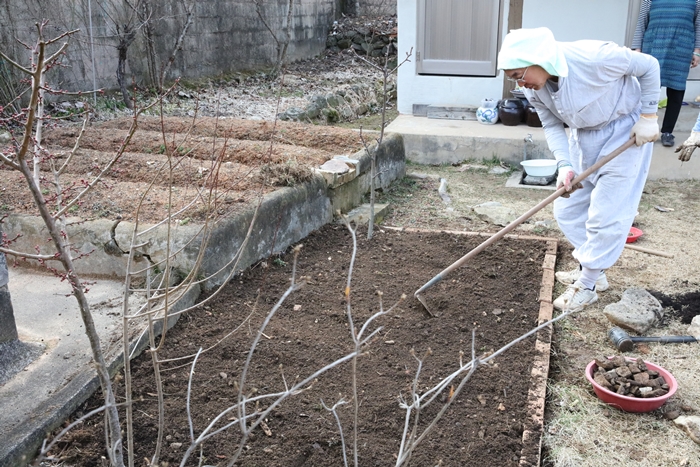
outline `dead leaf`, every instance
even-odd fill
[[[661,212],[672,212],[675,210],[672,208],[668,208],[660,206],[656,205],[658,206],[654,206],[654,208]]]
[[[268,426],[263,420],[260,425],[265,434],[269,437],[273,436],[272,435],[272,432]]]

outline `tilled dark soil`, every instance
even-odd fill
[[[424,363],[415,382],[419,395],[471,359],[472,343],[477,356],[489,355],[536,325],[545,242],[505,239],[485,250],[424,293],[434,316],[430,316],[412,295],[423,284],[484,240],[480,237],[386,231],[379,231],[368,242],[365,231],[357,234],[358,247],[349,295],[355,329],[360,329],[372,314],[389,309],[404,294],[409,295],[389,313],[376,319],[365,333],[382,328],[364,349],[356,370],[359,406],[358,459],[361,466],[387,466],[396,464],[406,415],[400,401],[409,398],[420,359]],[[289,295],[263,331],[243,384],[240,378],[251,344],[266,316],[290,285],[293,263],[291,252],[261,263],[232,280],[218,295],[183,317],[167,335],[160,359],[189,358],[162,363],[162,377],[165,396],[163,465],[178,465],[191,442],[187,414],[188,379],[194,354],[201,348],[191,384],[190,409],[194,437],[198,436],[216,416],[236,402],[240,385],[249,397],[278,392],[352,351],[345,294],[353,249],[353,239],[345,226],[329,225],[305,238],[297,263],[296,279],[307,284]],[[517,466],[521,455],[523,430],[533,429],[526,415],[531,366],[535,352],[533,336],[477,370],[460,393],[454,394],[458,381],[444,389],[432,405],[423,408],[417,425],[420,433],[448,400],[453,404],[411,457],[411,466]],[[338,407],[348,458],[352,466],[353,424],[352,363],[340,364],[277,406],[246,442],[238,466],[343,466],[341,434],[333,415],[324,408],[344,399],[350,403]],[[157,432],[158,410],[151,356],[147,351],[133,362],[135,457],[138,466],[153,455]],[[75,428],[55,452],[68,466],[85,467],[99,465],[104,452],[100,417]],[[227,466],[242,439],[236,423],[232,427],[204,442],[202,465]],[[257,405],[248,403],[247,413],[268,409],[274,398],[262,398]],[[75,416],[102,405],[98,397],[92,397]],[[217,428],[237,418],[235,410],[223,417]],[[123,400],[123,379],[118,375],[118,400]],[[199,465],[198,449],[186,465]]]
[[[700,291],[692,292],[681,294],[668,295],[655,291],[649,291],[661,304],[665,308],[669,311],[670,317],[678,319],[684,324],[690,324],[695,316],[700,315]]]

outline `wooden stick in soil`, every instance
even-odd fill
[[[635,245],[625,244],[625,248],[645,253],[664,257],[669,258],[674,258],[674,255],[669,253],[657,250],[649,249]]]
[[[430,311],[425,300],[421,294],[426,290],[439,282],[450,273],[480,252],[503,237],[509,232],[519,225],[527,220],[540,210],[551,203],[557,198],[566,193],[566,188],[562,186],[545,199],[502,229],[458,260],[438,274],[416,291],[414,295],[424,307],[427,312],[432,316],[434,316]],[[629,140],[606,156],[600,158],[597,162],[577,176],[572,180],[571,185],[573,186],[582,181],[591,174],[629,148],[635,144],[635,138],[631,137]]]

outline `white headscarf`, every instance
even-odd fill
[[[568,73],[568,67],[564,56],[550,29],[543,27],[538,28],[511,30],[505,38],[498,56],[498,69],[510,70],[534,65],[538,65],[554,76],[566,77]]]

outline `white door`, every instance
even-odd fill
[[[416,65],[418,74],[425,74],[493,77],[497,75],[496,61],[499,44],[501,17],[503,8],[503,0],[418,0]]]

